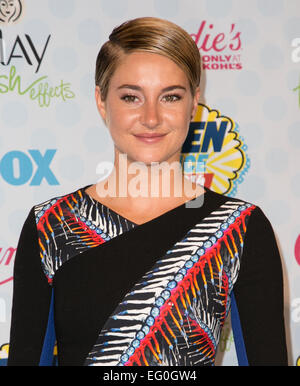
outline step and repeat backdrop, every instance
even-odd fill
[[[217,192],[247,200],[261,207],[273,225],[282,257],[285,292],[285,315],[290,366],[300,365],[300,99],[300,4],[299,0],[109,0],[91,0],[84,2],[77,0],[2,0],[0,4],[0,207],[1,221],[0,244],[0,364],[5,366],[8,354],[13,282],[13,267],[17,244],[21,228],[32,206],[53,197],[67,193],[99,180],[105,162],[113,162],[113,144],[108,131],[98,113],[94,99],[94,70],[97,53],[114,27],[129,19],[144,16],[155,16],[173,21],[182,27],[193,37],[201,53],[203,71],[198,112],[189,130],[201,132],[192,148],[183,147],[182,160],[200,164],[206,186]],[[229,316],[222,334],[217,361],[217,365],[237,365]]]

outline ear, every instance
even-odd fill
[[[191,114],[192,119],[193,119],[197,111],[201,92],[200,91],[200,87],[198,86],[195,91],[195,94],[193,100],[193,106]]]
[[[106,121],[106,110],[105,101],[102,100],[101,95],[100,87],[98,86],[96,86],[95,89],[95,98],[97,107],[99,112],[101,116],[104,121],[105,123]]]

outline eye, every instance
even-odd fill
[[[123,96],[122,95],[121,100],[123,100],[128,103],[132,103],[136,101],[137,97],[134,95],[127,94]]]
[[[177,94],[168,94],[170,95],[166,95],[162,98],[167,102],[175,102],[181,99],[181,96]]]

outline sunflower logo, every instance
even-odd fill
[[[188,135],[182,149],[181,162],[183,165],[185,176],[190,179],[205,186],[218,193],[234,196],[236,193],[238,183],[243,182],[243,177],[250,165],[250,161],[245,151],[247,147],[239,133],[237,124],[230,118],[220,114],[219,110],[214,110],[203,104],[199,104],[197,112],[194,119],[191,123]]]
[[[0,345],[0,366],[5,365],[8,357],[9,348],[9,344],[7,343]]]

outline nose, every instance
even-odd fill
[[[141,123],[146,127],[150,129],[155,129],[161,122],[161,118],[159,108],[155,101],[148,101],[144,103],[143,108],[141,119]]]

